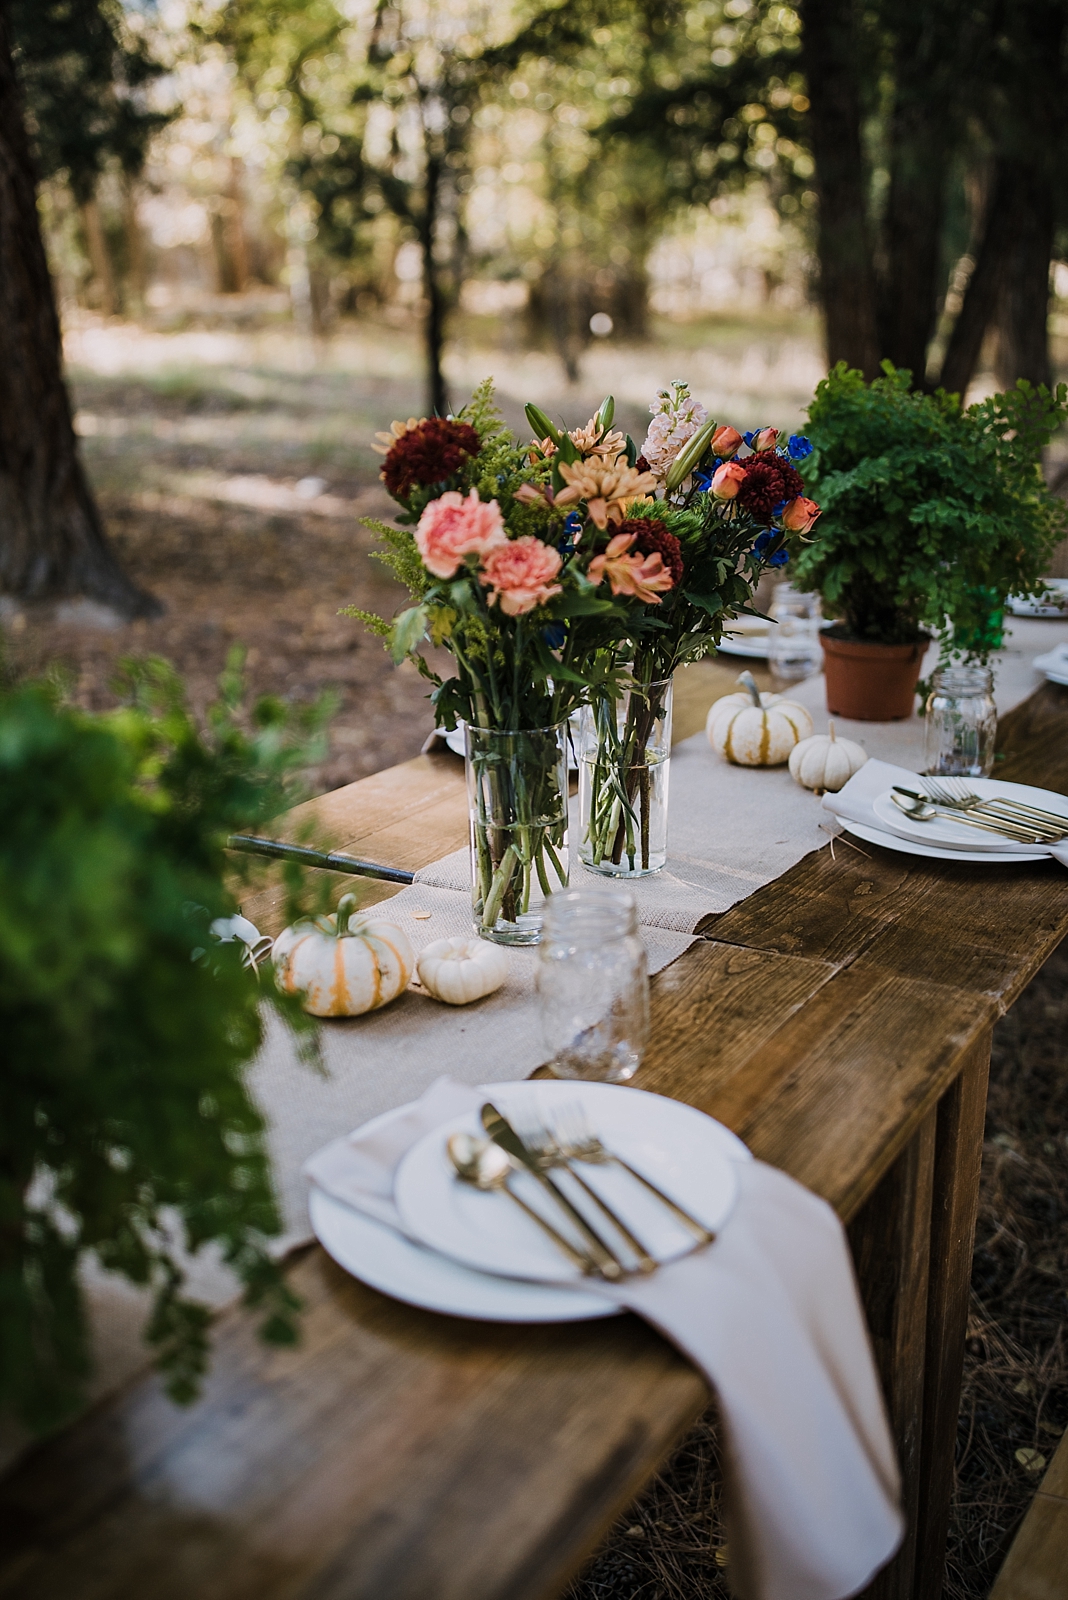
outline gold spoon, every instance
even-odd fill
[[[508,1180],[514,1168],[507,1154],[498,1146],[469,1134],[458,1132],[451,1135],[447,1142],[447,1151],[450,1161],[461,1180],[487,1192],[497,1191],[506,1195],[530,1217],[565,1255],[569,1261],[585,1275],[599,1271],[592,1258],[575,1247],[534,1209],[508,1186]]]

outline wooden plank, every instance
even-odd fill
[[[296,1266],[292,1283],[306,1301],[302,1344],[289,1352],[264,1347],[240,1312],[223,1317],[203,1398],[187,1411],[169,1405],[154,1379],[134,1384],[123,1406],[105,1406],[44,1448],[0,1487],[4,1543],[0,1588],[6,1600],[119,1596],[157,1600],[385,1600],[526,1600],[558,1589],[706,1402],[707,1390],[692,1368],[644,1324],[631,1317],[560,1327],[513,1327],[434,1316],[395,1303],[355,1282],[315,1248]]]
[[[920,1514],[917,1541],[915,1600],[941,1600],[945,1552],[954,1477],[954,1462],[977,1207],[990,1052],[990,1034],[976,1039],[957,1078],[938,1105],[931,1238],[931,1265],[927,1307],[923,1458],[920,1464]]]
[[[1035,1497],[1019,1528],[990,1594],[990,1600],[1063,1600],[1068,1590],[1068,1433],[1065,1433]]]
[[[937,1109],[929,1113],[906,1148],[849,1227],[849,1236],[878,1368],[885,1393],[902,1473],[906,1531],[901,1550],[865,1591],[865,1600],[910,1600],[915,1574],[924,1411],[925,1341]]]

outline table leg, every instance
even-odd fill
[[[927,1310],[923,1445],[920,1469],[920,1515],[917,1546],[915,1600],[938,1600],[942,1593],[945,1551],[954,1478],[954,1463],[981,1164],[991,1040],[988,1032],[969,1049],[963,1070],[938,1106],[931,1236],[931,1266]]]
[[[869,1328],[901,1465],[907,1530],[902,1548],[864,1592],[864,1600],[907,1600],[913,1589],[920,1501],[924,1408],[924,1382],[932,1201],[935,1167],[937,1108],[931,1111],[915,1136],[849,1226],[848,1231]]]

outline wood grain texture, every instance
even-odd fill
[[[877,1365],[883,1385],[901,1467],[906,1531],[901,1549],[864,1593],[866,1600],[909,1600],[914,1582],[919,1519],[920,1469],[923,1447],[925,1350],[937,1110],[929,1113],[902,1154],[850,1225],[849,1235]]]
[[[954,1477],[956,1432],[964,1353],[990,1057],[990,1035],[976,1040],[962,1064],[962,1070],[938,1104],[931,1231],[931,1268],[928,1287],[923,1442],[921,1464],[915,1600],[941,1600],[944,1559]]]
[[[1063,1600],[1068,1590],[1068,1436],[1066,1432],[1061,1441],[1034,1500],[1018,1530],[990,1594],[990,1600]]]
[[[453,1600],[544,1600],[558,1591],[707,1399],[701,1379],[635,1318],[561,1329],[509,1328],[434,1317],[389,1301],[349,1279],[314,1248],[292,1271],[308,1306],[302,1347],[283,1353],[259,1346],[244,1312],[223,1318],[205,1397],[187,1413],[170,1408],[153,1379],[142,1380],[40,1449],[0,1486],[0,1591],[7,1600],[144,1600]],[[653,1042],[636,1083],[697,1105],[736,1128],[756,1152],[828,1198],[848,1221],[917,1518],[901,1565],[887,1570],[879,1600],[937,1593],[961,1360],[989,1028],[1068,929],[1068,878],[1061,869],[941,867],[869,848],[869,858],[823,849],[722,917],[653,983]],[[427,756],[315,803],[331,844],[392,864],[421,864],[464,842],[462,771],[452,757]],[[1019,774],[1060,772],[1060,745],[1068,746],[1068,696],[1006,718],[1006,734]],[[924,1589],[906,1578],[915,1548]]]

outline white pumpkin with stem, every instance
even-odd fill
[[[400,927],[372,913],[358,913],[355,894],[346,894],[339,902],[336,914],[299,922],[283,931],[275,941],[272,952],[278,985],[285,993],[300,993],[305,1011],[320,1017],[355,1016],[380,1008],[396,998],[407,986],[415,966],[415,955],[407,935]]]
[[[815,730],[812,718],[805,707],[777,695],[761,694],[751,674],[744,671],[737,680],[745,690],[721,698],[711,706],[706,723],[706,734],[714,751],[734,764],[755,767],[773,767],[785,763],[798,742],[811,736]]]
[[[791,775],[801,786],[819,793],[840,791],[846,783],[868,760],[868,753],[857,742],[837,738],[833,720],[828,723],[828,735],[815,735],[798,743],[790,754],[789,767]]]
[[[437,940],[425,947],[418,956],[417,970],[420,983],[432,997],[451,1005],[468,1004],[495,991],[507,979],[509,964],[506,952],[494,943],[478,938],[450,937]]]

